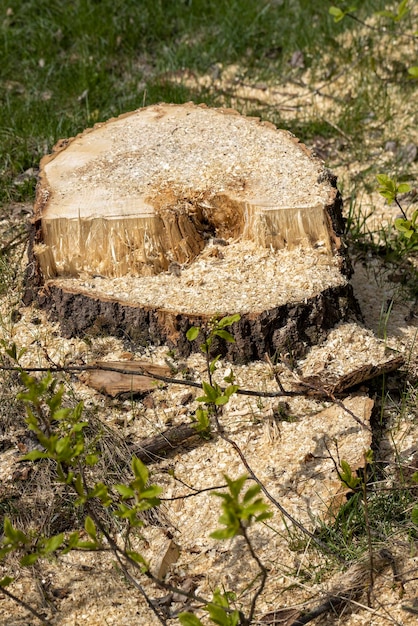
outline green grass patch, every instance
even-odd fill
[[[32,199],[34,184],[16,186],[14,182],[17,176],[29,168],[37,166],[42,155],[49,152],[59,138],[72,136],[95,123],[135,108],[164,100],[177,103],[192,100],[217,105],[218,97],[203,90],[172,84],[166,74],[187,68],[198,75],[207,73],[217,64],[237,64],[248,79],[281,77],[288,73],[290,56],[297,50],[303,50],[306,67],[320,65],[321,57],[327,52],[337,57],[341,52],[335,38],[339,33],[356,26],[348,20],[334,24],[326,6],[305,0],[269,2],[265,0],[126,0],[122,3],[88,0],[75,0],[71,2],[19,0],[11,4],[2,1],[0,8],[0,53],[2,60],[0,94],[0,201]],[[318,132],[333,133],[325,124],[313,125],[296,123],[286,125],[306,139]],[[381,8],[383,2],[372,2],[366,9]],[[275,117],[274,111],[269,111],[263,117]]]
[[[411,489],[399,487],[388,490],[369,491],[367,504],[368,508],[370,534],[374,544],[384,544],[397,534],[401,532],[413,539],[417,537],[411,521],[411,509],[416,500],[416,493]],[[367,535],[367,524],[362,493],[358,492],[351,495],[345,504],[341,506],[333,522],[329,524],[322,524],[317,531],[317,537],[335,553],[347,561],[355,560],[368,550]]]

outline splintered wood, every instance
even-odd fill
[[[300,363],[301,380],[297,387],[311,393],[324,393],[337,394],[378,376],[397,370],[404,364],[405,358],[397,351],[392,349],[377,339],[372,331],[364,328],[355,323],[338,325],[335,329],[330,332],[325,342],[319,346],[313,347],[306,359]]]

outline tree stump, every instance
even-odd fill
[[[233,327],[236,343],[214,347],[233,360],[246,361],[277,352],[304,353],[309,346],[322,340],[335,323],[360,314],[347,279],[348,269],[340,237],[343,229],[340,198],[333,178],[294,136],[258,119],[242,117],[235,111],[188,104],[182,105],[161,104],[144,108],[97,125],[72,139],[59,141],[52,154],[42,159],[33,219],[27,278],[26,301],[34,299],[60,321],[64,335],[101,332],[128,335],[136,342],[166,343],[185,356],[193,347],[184,336],[190,325],[203,325],[214,317],[240,313],[242,319]]]

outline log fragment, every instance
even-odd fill
[[[132,446],[132,453],[144,463],[146,464],[158,461],[163,457],[170,453],[175,451],[185,442],[193,437],[198,438],[198,434],[192,423],[184,423],[174,427],[170,428],[158,435],[144,439]]]
[[[343,229],[340,198],[333,179],[318,160],[289,133],[255,119],[242,117],[234,111],[200,106],[162,104],[141,109],[100,124],[78,136],[58,143],[53,154],[42,159],[33,219],[25,301],[33,299],[50,311],[52,319],[59,319],[65,335],[101,332],[127,334],[137,342],[167,343],[185,356],[193,347],[183,337],[190,325],[205,324],[214,316],[240,313],[243,321],[237,329],[237,346],[221,348],[230,358],[243,361],[282,351],[303,354],[307,347],[323,339],[337,321],[360,316],[347,277],[349,270],[340,236]]]
[[[169,367],[154,364],[143,361],[98,361],[88,366],[90,367],[97,366],[97,369],[90,369],[80,376],[80,380],[89,386],[104,394],[114,397],[120,396],[122,394],[142,395],[156,389],[157,385],[160,384],[158,380],[152,378],[152,374],[167,377],[171,376],[171,371]],[[103,367],[115,370],[123,370],[123,372],[111,371]],[[142,374],[144,367],[149,374]],[[132,374],[127,373],[131,370]]]

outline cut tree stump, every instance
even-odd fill
[[[310,345],[318,343],[337,322],[361,315],[347,280],[349,271],[340,237],[343,229],[341,202],[334,179],[294,136],[258,119],[243,117],[231,110],[189,105],[164,104],[147,107],[101,124],[55,146],[54,153],[42,159],[33,219],[25,301],[35,300],[61,323],[63,335],[115,333],[142,343],[167,344],[184,356],[199,345],[188,342],[184,336],[190,325],[203,325],[213,317],[239,313],[242,319],[233,327],[236,343],[213,347],[233,360],[246,361],[277,352],[304,354]]]

